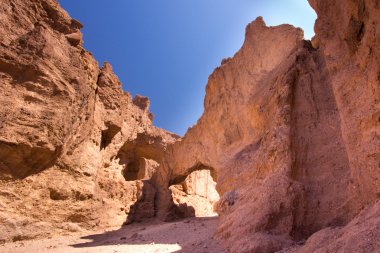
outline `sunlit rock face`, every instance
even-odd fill
[[[62,233],[99,229],[155,216],[154,199],[156,192],[153,179],[167,145],[176,140],[177,136],[152,126],[152,115],[149,111],[149,100],[140,96],[133,100],[130,94],[122,90],[120,82],[107,62],[100,68],[90,53],[83,49],[80,30],[83,26],[61,9],[56,1],[50,0],[26,1],[4,0],[0,8],[0,34],[1,38],[0,55],[0,235],[0,241],[19,240]],[[135,178],[128,180],[132,176],[128,168],[135,161],[140,162]]]
[[[275,252],[281,250],[303,252],[372,252],[379,247],[377,240],[380,236],[378,200],[380,196],[379,118],[380,108],[379,51],[380,5],[375,1],[310,1],[317,14],[316,35],[312,42],[304,41],[302,31],[289,25],[267,27],[261,17],[247,26],[245,43],[233,58],[223,60],[221,65],[210,77],[206,88],[205,111],[195,126],[188,131],[182,140],[169,147],[171,152],[167,159],[171,181],[176,181],[192,172],[197,164],[210,168],[216,179],[220,199],[217,209],[221,219],[216,237],[233,252]],[[365,227],[368,234],[367,240],[359,231]]]
[[[247,26],[245,42],[236,55],[223,61],[210,77],[206,90],[204,114],[182,139],[152,125],[153,116],[149,111],[149,99],[142,96],[133,97],[124,91],[110,64],[106,63],[100,68],[90,53],[82,47],[81,23],[73,19],[52,0],[23,1],[19,0],[4,0],[0,7],[0,167],[0,242],[115,227],[156,217],[167,221],[192,216],[207,216],[217,212],[221,218],[215,236],[232,252],[375,252],[379,248],[380,228],[380,152],[379,148],[380,86],[380,4],[373,0],[324,1],[309,0],[317,14],[316,35],[311,42],[303,40],[303,31],[290,25],[267,27],[261,17]]]
[[[174,205],[177,206],[177,212],[180,212],[182,208],[184,217],[192,216],[201,217],[216,216],[215,207],[219,199],[219,195],[216,189],[216,183],[212,177],[209,170],[199,170],[193,172],[189,174],[185,180],[178,184],[170,186],[169,190],[170,189]]]

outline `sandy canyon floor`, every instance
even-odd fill
[[[218,217],[206,217],[202,218],[191,218],[180,221],[167,223],[156,221],[145,223],[138,223],[125,226],[117,230],[107,231],[100,231],[95,234],[80,234],[67,236],[63,236],[47,239],[8,243],[0,246],[0,252],[5,253],[41,253],[45,252],[64,253],[71,252],[88,253],[92,252],[107,253],[158,253],[181,252],[195,252],[220,253],[227,252],[213,238],[214,233],[217,225]]]

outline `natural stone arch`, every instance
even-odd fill
[[[133,141],[124,143],[124,144],[120,149],[117,154],[118,163],[124,167],[122,171],[124,178],[128,181],[132,181],[146,179],[152,179],[152,178],[156,172],[156,169],[159,165],[161,161],[161,157],[163,156],[163,148],[161,145],[161,139],[150,136],[143,134],[138,134],[136,139]]]
[[[195,165],[184,171],[185,172],[181,174],[173,177],[169,182],[169,186],[177,184],[183,182],[191,173],[195,171],[208,170],[210,171],[211,176],[216,183],[217,181],[217,174],[216,170],[212,167],[204,164],[200,162],[197,162]]]
[[[219,200],[219,194],[216,190],[216,185],[217,175],[214,168],[201,163],[197,163],[188,169],[181,175],[173,177],[169,182],[168,187],[171,199],[171,205],[168,215],[174,219],[196,216],[199,217],[211,216],[216,215],[215,209],[215,205]]]

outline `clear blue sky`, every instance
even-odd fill
[[[316,16],[306,0],[166,0],[115,0],[111,1],[97,0],[59,0],[60,4],[67,10],[72,17],[80,21],[85,27],[81,30],[84,34],[84,47],[92,53],[101,65],[105,61],[109,61],[123,84],[123,89],[128,91],[133,95],[139,94],[150,97],[151,103],[151,110],[155,116],[154,124],[172,132],[183,135],[189,127],[196,123],[203,111],[203,101],[208,77],[224,58],[232,56],[241,47],[244,37],[245,26],[258,16],[263,16],[268,25],[276,25],[284,23],[289,23],[304,29],[306,38],[311,38],[313,34],[313,27]]]

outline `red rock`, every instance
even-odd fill
[[[56,235],[66,231],[72,231],[73,224],[80,230],[122,225],[127,219],[132,220],[154,216],[154,182],[143,182],[139,180],[127,182],[122,173],[128,161],[121,161],[118,155],[124,146],[132,145],[130,152],[134,153],[134,159],[149,159],[149,164],[159,165],[161,156],[167,144],[177,140],[176,136],[153,126],[148,106],[142,110],[134,104],[130,95],[122,91],[121,84],[109,64],[105,63],[101,69],[90,53],[81,48],[81,34],[79,30],[82,26],[79,22],[72,19],[59,6],[56,1],[48,0],[29,1],[7,0],[0,7],[1,18],[0,31],[2,42],[0,49],[0,117],[1,121],[0,142],[0,237],[2,242],[21,238],[45,237],[51,234]],[[155,172],[147,165],[144,174],[150,180]],[[142,153],[135,149],[148,148],[148,152]],[[139,210],[138,214],[128,215],[134,210]],[[145,189],[145,185],[151,185],[151,191]],[[150,148],[151,141],[155,143],[155,147]]]
[[[122,87],[110,64],[106,63],[100,68],[92,56],[82,48],[81,24],[73,19],[52,0],[23,1],[7,0],[0,7],[0,164],[0,242],[21,240],[78,231],[101,229],[154,217],[167,220],[210,213],[218,195],[213,189],[216,185],[220,198],[215,207],[221,220],[215,237],[232,252],[374,252],[379,248],[380,144],[379,132],[380,98],[380,6],[378,1],[368,0],[331,1],[309,0],[319,17],[315,26],[316,35],[311,42],[303,40],[303,31],[290,25],[267,27],[261,16],[247,26],[244,44],[234,57],[225,59],[210,77],[206,88],[205,111],[197,123],[182,138],[153,126],[149,99],[142,96],[131,97]]]
[[[247,27],[244,45],[234,57],[223,61],[210,77],[207,85],[204,114],[179,142],[170,147],[167,170],[173,170],[168,183],[181,181],[199,165],[210,169],[217,179],[217,188],[221,198],[217,208],[221,219],[216,237],[234,252],[275,252],[289,247],[298,241],[307,240],[305,248],[300,247],[298,252],[310,252],[314,250],[341,252],[356,252],[360,249],[375,249],[363,240],[356,231],[349,232],[351,221],[365,207],[370,208],[380,196],[379,153],[380,141],[378,137],[379,87],[379,43],[376,39],[379,29],[380,7],[373,1],[310,1],[318,14],[315,37],[312,43],[303,40],[302,31],[288,25],[266,27],[263,19],[259,18]],[[360,246],[339,243],[343,238],[340,230],[325,230],[335,226],[344,227],[345,238],[358,242]],[[367,229],[374,239],[380,230],[372,226]],[[337,238],[331,240],[332,246],[325,245],[322,240],[333,235]],[[323,235],[320,240],[308,239],[314,232]],[[372,215],[371,224],[378,224],[378,218]]]

